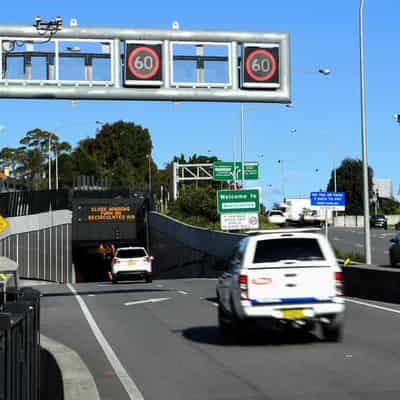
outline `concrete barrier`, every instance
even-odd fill
[[[395,303],[400,303],[400,269],[378,267],[363,265],[358,266],[353,266],[343,267],[345,287],[345,295],[351,297],[355,297],[379,301]]]

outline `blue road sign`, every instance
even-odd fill
[[[346,197],[344,192],[311,192],[310,196],[311,202],[311,206],[333,207],[338,206],[346,206]]]

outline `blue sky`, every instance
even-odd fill
[[[277,160],[285,159],[286,195],[306,194],[326,186],[334,160],[339,161],[346,157],[361,157],[358,57],[358,0],[338,0],[331,2],[316,0],[280,0],[259,2],[256,10],[251,7],[251,2],[215,1],[204,0],[200,2],[174,1],[135,2],[122,0],[112,3],[73,0],[56,2],[44,0],[37,2],[23,0],[16,3],[4,2],[0,16],[0,24],[32,24],[37,14],[48,20],[60,14],[67,23],[72,17],[77,18],[80,26],[109,26],[170,28],[173,20],[178,20],[182,29],[222,29],[291,32],[293,109],[277,104],[246,104],[245,124],[246,134],[246,160],[257,160],[260,153],[261,179],[258,183],[263,189],[265,202],[269,204],[281,197],[281,170]],[[0,100],[0,146],[15,146],[27,130],[37,127],[48,129],[59,128],[58,132],[63,139],[75,143],[82,138],[95,135],[95,120],[112,121],[121,119],[135,122],[150,129],[154,143],[153,157],[160,167],[176,154],[205,153],[209,150],[223,160],[232,159],[232,133],[236,131],[239,145],[240,104],[190,103],[133,102],[79,101],[73,106],[67,101]],[[398,16],[400,12],[400,2],[396,0],[366,1],[367,102],[369,160],[377,178],[392,178],[396,195],[400,182],[395,166],[398,157],[400,138],[400,128],[392,118],[392,114],[400,111],[398,97],[400,81],[397,77],[400,68]],[[333,74],[326,77],[318,74],[318,68],[330,68]]]

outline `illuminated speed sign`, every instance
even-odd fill
[[[163,77],[162,76],[162,47],[161,42],[137,42],[127,41],[125,49],[125,77],[124,82],[125,86],[140,86],[144,87],[149,86],[161,86]]]
[[[280,87],[279,78],[279,46],[260,46],[245,44],[243,46],[241,71],[242,73],[242,88],[264,89],[266,88],[275,89]]]

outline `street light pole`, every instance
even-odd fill
[[[282,182],[281,181],[282,188],[283,200],[284,202],[286,197],[285,192],[285,182],[284,165],[284,160],[281,160],[281,159],[277,162],[281,164],[281,176]]]
[[[241,181],[242,189],[244,188],[245,174],[245,170],[244,143],[244,105],[242,102],[241,107],[241,155],[242,173],[242,177]]]
[[[48,141],[48,189],[50,190],[52,189],[51,180],[51,135],[49,132]]]
[[[149,183],[149,192],[151,192],[152,185],[151,178],[151,155],[149,154],[147,154],[148,162],[148,167]]]
[[[364,7],[365,3],[364,0],[360,0],[359,17],[359,40],[360,62],[360,89],[361,111],[362,160],[363,178],[363,197],[364,219],[364,247],[366,263],[371,265],[371,248],[370,228],[369,197],[368,166],[367,140],[366,123],[366,112],[365,89],[365,68],[364,45]]]

